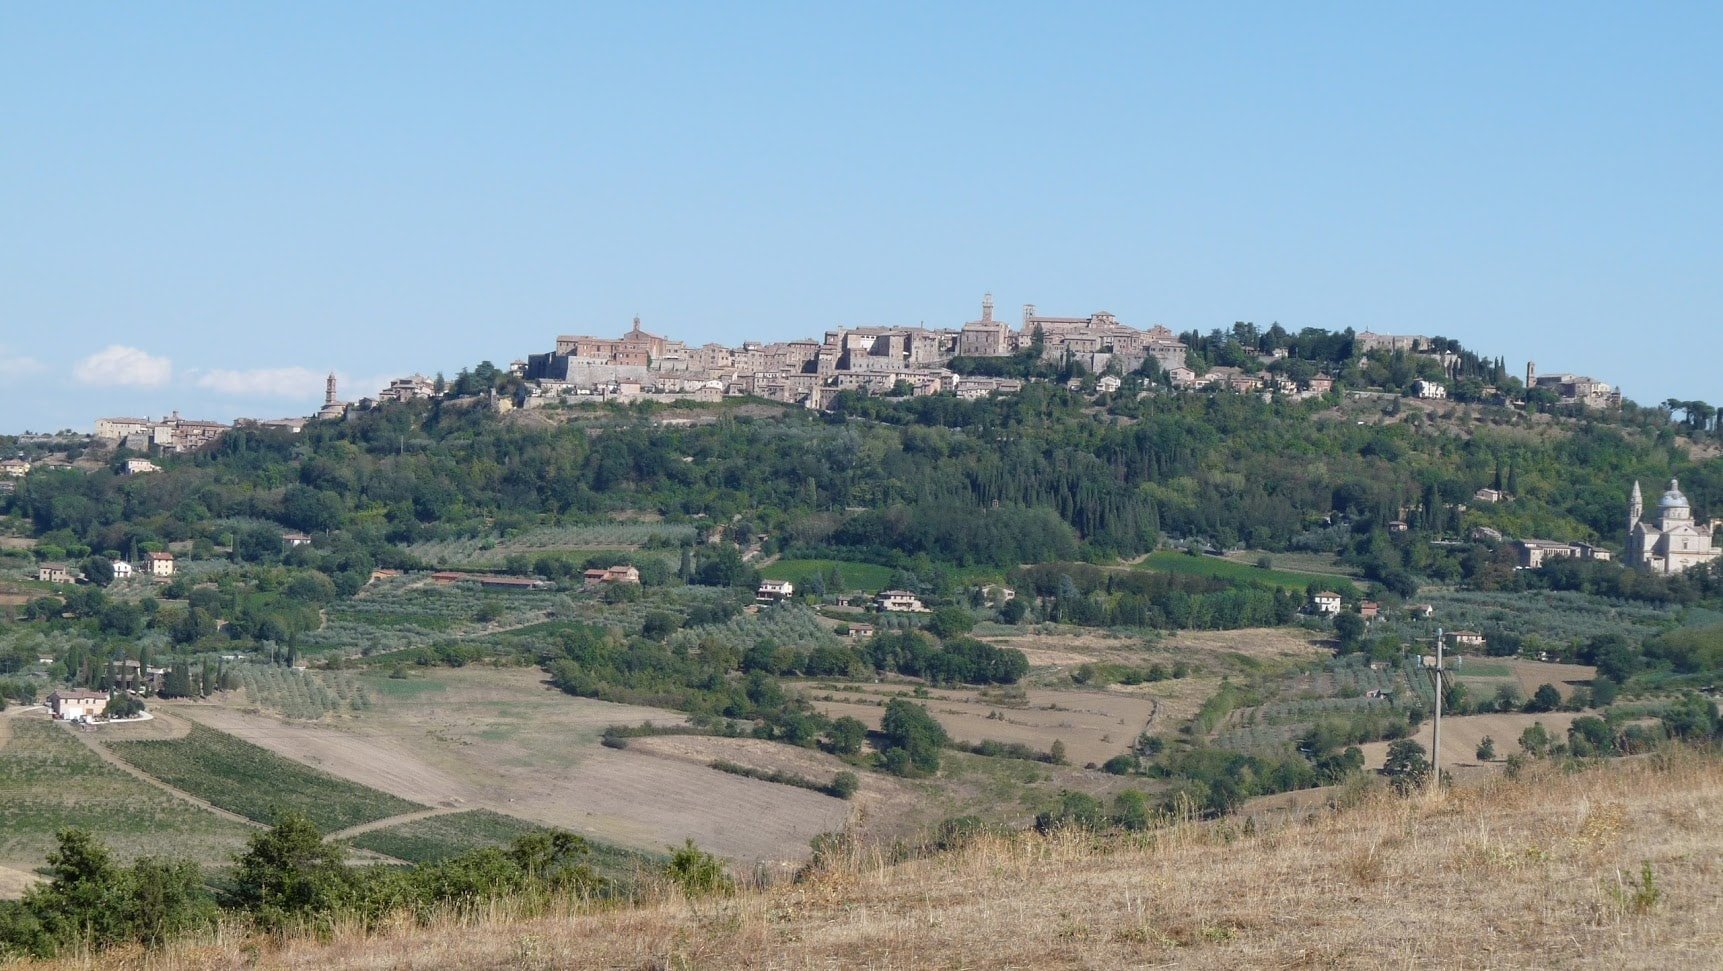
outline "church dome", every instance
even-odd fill
[[[1687,509],[1690,505],[1684,494],[1679,490],[1677,480],[1671,479],[1669,490],[1664,493],[1659,503],[1659,509]]]

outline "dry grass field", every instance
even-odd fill
[[[537,823],[566,828],[608,843],[657,853],[690,837],[710,852],[741,861],[794,861],[805,857],[812,836],[845,827],[852,810],[850,803],[811,791],[749,779],[685,761],[599,746],[600,732],[610,724],[681,724],[682,713],[570,697],[547,686],[537,669],[470,667],[457,670],[435,669],[403,681],[379,677],[365,681],[379,700],[364,714],[338,720],[291,722],[248,708],[203,703],[172,706],[170,711],[319,769],[417,803],[438,808],[487,809]]]
[[[1199,654],[1210,652],[1233,653],[1260,660],[1287,659],[1303,659],[1329,656],[1332,652],[1332,644],[1310,632],[1294,628],[1247,628],[1227,631],[1180,631],[1160,643],[1159,648],[1174,653],[1195,652]]]
[[[1723,967],[1723,858],[1715,851],[1723,796],[1723,760],[1684,753],[1609,763],[1571,774],[1549,769],[1403,800],[1378,789],[1355,806],[1250,833],[1233,824],[1186,824],[1133,839],[1065,835],[981,840],[959,852],[895,866],[860,850],[803,882],[716,900],[688,901],[667,893],[635,907],[582,909],[525,920],[499,912],[420,927],[405,920],[376,934],[340,930],[325,939],[257,940],[236,929],[148,957],[137,952],[64,962],[61,967],[184,969],[221,968],[315,969],[790,968],[1326,968],[1653,969]]]
[[[1442,744],[1441,759],[1445,770],[1463,774],[1469,771],[1500,769],[1506,756],[1519,752],[1518,740],[1522,732],[1536,723],[1541,723],[1553,740],[1564,740],[1569,725],[1581,715],[1574,713],[1549,712],[1540,714],[1493,714],[1444,717],[1442,723]],[[1368,768],[1379,769],[1384,764],[1390,742],[1374,742],[1362,746]],[[1493,738],[1498,760],[1484,765],[1476,757],[1476,749],[1485,736]],[[1428,751],[1431,743],[1431,726],[1427,720],[1413,738]]]
[[[1074,764],[1099,763],[1125,751],[1153,723],[1177,724],[1158,711],[1163,696],[1174,700],[1185,718],[1202,702],[1198,696],[1193,706],[1189,698],[1204,693],[1193,683],[1207,678],[1152,683],[1121,690],[1080,690],[1024,689],[1021,705],[991,700],[979,689],[930,690],[925,698],[909,698],[926,707],[954,739],[972,744],[988,740],[1022,744],[1046,752],[1056,740],[1064,743],[1068,760]],[[900,695],[908,697],[908,686],[900,684],[809,685],[803,693],[822,712],[832,717],[853,716],[877,730],[887,701]]]

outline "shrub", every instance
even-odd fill
[[[732,894],[736,886],[718,858],[698,848],[690,837],[681,848],[672,848],[672,856],[662,872],[684,895],[690,898]]]

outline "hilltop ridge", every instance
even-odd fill
[[[104,955],[106,968],[309,968],[1090,967],[1704,967],[1723,962],[1715,846],[1723,763],[1715,754],[1673,752],[1565,772],[1547,765],[1513,778],[1405,800],[1375,789],[1354,805],[1261,830],[1239,821],[1177,825],[1131,838],[1071,833],[979,838],[954,851],[894,866],[865,849],[834,854],[799,883],[701,901],[666,895],[649,903],[517,920],[501,909],[471,921],[399,922],[369,936],[355,929],[273,945],[229,930],[210,942],[180,944],[147,959],[139,951]]]

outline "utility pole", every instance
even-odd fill
[[[1441,718],[1444,698],[1443,677],[1445,671],[1444,660],[1444,645],[1445,637],[1442,629],[1438,628],[1436,634],[1436,652],[1434,657],[1426,655],[1421,658],[1423,665],[1431,674],[1435,689],[1435,696],[1430,778],[1432,789],[1440,784],[1440,751]]]

